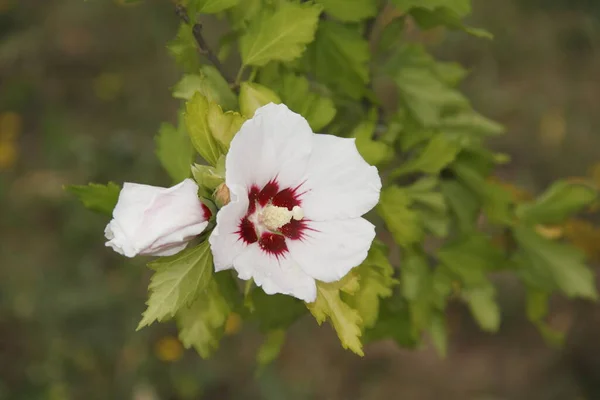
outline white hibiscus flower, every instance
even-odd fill
[[[105,228],[105,235],[108,240],[105,244],[117,252],[128,257],[139,255],[166,256],[174,254],[184,249],[192,238],[203,232],[207,225],[211,215],[210,210],[198,199],[198,186],[193,180],[187,179],[170,188],[165,188],[133,183],[125,183],[120,193],[117,204],[113,211],[113,218]]]
[[[376,168],[367,164],[357,150],[354,140],[322,134],[314,134],[306,120],[283,105],[269,104],[258,109],[252,119],[246,121],[234,138],[226,158],[226,184],[230,191],[231,201],[217,213],[217,225],[209,239],[217,271],[234,268],[242,280],[251,279],[268,294],[280,293],[294,296],[307,302],[316,300],[316,280],[330,282],[339,280],[365,259],[375,234],[374,225],[360,217],[377,205],[381,188],[381,181]]]

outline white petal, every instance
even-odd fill
[[[162,249],[158,249],[154,250],[153,255],[156,256],[170,256],[176,254],[186,248],[188,244],[187,242],[186,242],[182,244],[172,245],[168,246]]]
[[[378,203],[381,186],[381,181],[376,167],[369,165],[362,157],[356,147],[354,139],[341,138],[330,135],[317,134],[313,135],[313,148],[307,172],[307,181],[301,188],[307,192],[302,196],[302,205],[306,218],[312,220],[329,220],[347,218],[358,218],[373,208]]]
[[[311,153],[313,133],[307,121],[301,116],[291,111],[284,104],[277,105],[270,103],[258,109],[253,118],[245,122],[232,141],[226,160],[226,185],[241,185],[249,187],[254,184],[261,188],[270,180],[276,178],[281,188],[296,187],[301,183]]]
[[[245,188],[235,185],[229,187],[231,199],[230,203],[221,208],[216,217],[216,226],[209,239],[214,260],[215,268],[217,272],[222,270],[231,268],[233,265],[233,261],[247,246],[238,233],[240,221],[246,214],[248,207],[248,198]]]
[[[234,266],[238,273],[240,278],[245,280],[253,278],[256,285],[261,287],[268,294],[280,293],[293,296],[307,302],[313,302],[316,298],[316,284],[314,279],[309,276],[299,268],[296,262],[288,255],[283,255],[278,257],[265,253],[256,243],[247,247],[234,261]]]
[[[373,225],[362,217],[344,220],[328,221],[311,221],[308,225],[311,230],[304,231],[305,237],[301,240],[290,240],[286,242],[291,256],[298,264],[302,270],[315,279],[326,282],[333,282],[341,279],[353,268],[361,264],[365,259],[372,242],[375,237],[375,230]]]
[[[195,182],[189,178],[170,188],[165,188],[129,183],[125,183],[120,193],[118,202],[113,212],[113,219],[106,228],[105,235],[109,241],[105,244],[125,256],[132,257],[138,254],[145,255],[159,255],[174,254],[184,248],[189,240],[203,231],[208,224],[202,204],[198,198],[197,192],[198,188]]]

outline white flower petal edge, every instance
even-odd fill
[[[217,271],[234,267],[241,279],[253,279],[267,294],[282,293],[310,302],[316,300],[316,280],[331,282],[341,279],[352,269],[364,261],[375,235],[374,226],[361,217],[378,203],[381,182],[376,168],[368,165],[360,155],[353,140],[312,133],[306,120],[283,105],[269,104],[259,109],[253,118],[247,121],[231,142],[230,150],[226,157],[226,183],[231,193],[231,202],[218,212],[216,227],[209,239]]]
[[[302,198],[302,206],[308,219],[318,221],[345,218],[358,218],[373,208],[378,202],[382,184],[376,167],[369,165],[362,157],[358,151],[355,143],[355,139],[341,138],[335,136],[316,133],[313,137],[313,148],[307,171],[306,183],[302,188],[307,192]]]
[[[289,241],[288,246],[290,255],[298,264],[303,271],[315,279],[325,282],[333,282],[342,279],[351,269],[360,264],[366,259],[369,248],[375,236],[375,227],[369,222],[362,218],[344,220],[326,221],[317,221],[309,223],[311,230],[306,234],[303,240]]]
[[[266,257],[258,245],[248,246],[235,260],[236,269],[240,278],[246,280],[253,278],[256,285],[260,287],[268,294],[274,294],[278,293],[282,294],[291,295],[307,302],[314,302],[316,299],[316,285],[315,280],[300,269],[294,260],[288,256],[283,256],[279,257],[271,256]]]
[[[175,254],[185,248],[190,240],[202,232],[208,224],[210,213],[197,197],[198,187],[192,179],[187,179],[170,188],[165,188],[133,183],[125,183],[120,193],[118,201],[113,212],[113,218],[105,228],[106,245],[119,253],[128,257],[139,255],[165,256]]]
[[[245,215],[248,208],[248,199],[245,188],[237,185],[233,185],[229,187],[231,199],[230,203],[224,206],[216,215],[216,226],[209,238],[214,261],[215,269],[217,272],[223,270],[232,268],[234,259],[248,246],[240,238],[238,233],[240,220]]]
[[[226,182],[228,187],[235,184],[240,185],[256,184],[262,188],[276,173],[279,181],[282,185],[290,186],[300,181],[307,167],[312,147],[312,131],[307,121],[299,115],[290,111],[285,105],[277,105],[270,103],[256,110],[254,117],[246,121],[231,142],[229,152],[226,158]]]

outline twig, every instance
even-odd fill
[[[233,82],[228,77],[222,64],[218,58],[208,45],[202,34],[202,24],[194,22],[192,26],[192,32],[195,40],[198,46],[198,50],[200,54],[205,56],[228,82]],[[190,25],[191,22],[186,9],[182,4],[176,4],[175,9],[176,13],[184,24]]]

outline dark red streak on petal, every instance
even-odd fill
[[[277,194],[279,190],[279,186],[275,180],[272,180],[267,183],[259,193],[258,198],[259,204],[263,207]]]
[[[273,197],[272,204],[275,206],[288,208],[288,210],[292,210],[294,206],[300,206],[301,202],[297,193],[297,189],[292,189],[286,188],[278,193]]]
[[[263,233],[259,241],[259,245],[262,250],[277,257],[284,254],[288,251],[287,245],[284,236],[271,233]]]
[[[247,244],[251,244],[257,242],[258,240],[254,224],[246,217],[241,220],[239,226],[239,230],[235,233],[239,234],[241,239]]]
[[[203,216],[206,221],[210,220],[212,214],[210,210],[206,205],[202,204]]]
[[[305,220],[292,220],[287,224],[283,225],[280,229],[281,233],[287,238],[293,240],[302,240],[304,236],[304,231],[311,228],[308,228]]]
[[[249,204],[248,208],[247,215],[249,215],[253,214],[256,210],[256,203],[258,199],[260,191],[260,190],[257,186],[253,185],[250,189],[248,194]]]

